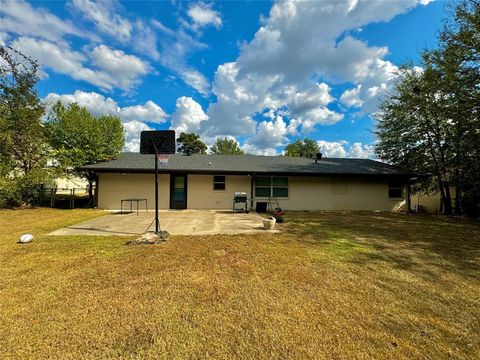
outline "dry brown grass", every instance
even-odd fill
[[[480,228],[478,224],[424,216],[376,213],[289,213],[281,235],[174,237],[163,245],[125,246],[126,237],[55,237],[46,235],[47,231],[100,214],[92,211],[35,209],[18,211],[0,211],[0,358],[60,358],[65,359],[92,358],[242,358],[251,359],[274,358],[378,358],[474,359],[480,356]],[[19,234],[28,231],[36,235],[34,242],[27,245],[14,244]]]

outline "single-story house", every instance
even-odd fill
[[[366,159],[327,158],[317,159],[299,157],[240,155],[206,155],[202,154],[186,155],[174,155],[164,155],[159,167],[159,188],[158,199],[160,209],[231,209],[234,192],[246,192],[254,209],[257,202],[266,202],[270,198],[275,198],[284,210],[367,210],[394,211],[407,210],[408,184],[417,174],[377,161]],[[121,199],[134,198],[148,198],[148,208],[154,209],[154,181],[155,155],[135,153],[123,153],[118,159],[85,166],[81,168],[97,175],[96,202],[98,207],[111,210],[119,210]]]

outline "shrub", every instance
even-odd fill
[[[33,171],[26,175],[19,177],[8,177],[0,178],[0,208],[13,208],[28,205],[35,205],[39,203],[41,192],[41,185],[51,180],[52,176],[48,170],[41,169],[39,170]]]

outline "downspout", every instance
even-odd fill
[[[254,184],[256,175],[257,174],[253,173],[251,175],[251,184],[250,205],[251,210],[253,211],[254,205]]]
[[[95,185],[94,202],[94,207],[97,208],[98,208],[99,198],[99,178],[98,174],[95,174]]]

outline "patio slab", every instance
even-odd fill
[[[159,214],[161,230],[167,231],[172,235],[200,235],[223,234],[274,233],[280,231],[276,230],[267,231],[263,229],[262,216],[256,213],[238,213],[234,214],[230,211],[204,210],[160,210]],[[129,213],[114,213],[53,231],[49,235],[101,235],[110,236],[114,235],[123,236],[142,235],[146,230],[154,231],[154,212],[150,211],[149,212]]]

